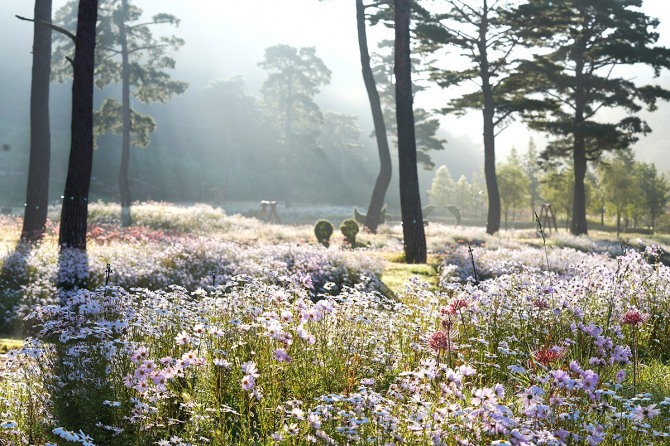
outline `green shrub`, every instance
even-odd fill
[[[334,226],[330,221],[323,219],[317,221],[314,228],[314,232],[318,242],[325,246],[329,248],[330,238],[334,230]]]
[[[340,229],[345,238],[347,243],[352,247],[350,248],[356,248],[356,236],[359,231],[359,227],[354,219],[349,218],[344,220],[340,225]]]

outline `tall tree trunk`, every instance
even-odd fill
[[[573,205],[571,232],[574,235],[578,235],[587,234],[586,208],[585,187],[585,178],[587,163],[585,152],[585,142],[583,136],[575,139],[574,158],[574,169],[575,181]]]
[[[479,30],[478,50],[481,58],[480,67],[480,76],[482,80],[482,92],[484,101],[483,116],[484,162],[484,167],[488,199],[488,210],[486,232],[491,235],[499,231],[500,227],[501,209],[500,197],[496,173],[494,116],[495,110],[495,104],[493,95],[493,91],[490,80],[490,69],[488,59],[487,39],[486,36],[488,29],[488,21],[487,17],[488,9],[486,1],[484,1],[483,11],[486,13],[482,18]]]
[[[584,116],[586,100],[585,82],[583,72],[584,68],[583,53],[577,54],[575,68],[575,106],[573,156],[574,178],[574,192],[571,231],[572,235],[578,235],[587,234],[586,207],[585,186],[584,182],[587,168],[586,149],[584,130]]]
[[[119,172],[119,187],[121,207],[121,225],[127,227],[132,225],[131,208],[131,199],[128,175],[130,152],[130,134],[131,130],[130,111],[130,72],[126,25],[125,22],[128,15],[128,7],[127,0],[122,0],[121,7],[121,12],[119,16],[119,36],[121,48],[122,66],[122,147],[121,162]]]
[[[371,67],[367,39],[364,0],[356,0],[358,39],[361,63],[362,73],[370,104],[374,125],[380,163],[380,170],[375,183],[365,221],[365,225],[371,233],[376,233],[380,220],[385,198],[392,176],[392,164],[386,129],[380,100]]]
[[[96,30],[98,0],[79,0],[77,28],[73,66],[71,144],[61,217],[59,237],[59,244],[61,251],[71,248],[86,251],[86,238],[88,203],[92,165],[93,143],[93,103]]]
[[[31,87],[30,114],[30,153],[25,210],[21,239],[28,241],[38,241],[44,236],[47,216],[49,192],[50,162],[49,88],[51,65],[51,28],[41,22],[51,22],[52,0],[35,0],[34,14],[33,61]]]
[[[415,131],[413,110],[412,105],[413,100],[411,76],[410,41],[409,23],[410,19],[410,0],[394,0],[395,45],[396,110],[398,141],[400,197],[404,242],[405,262],[410,263],[425,263],[427,259],[427,253],[418,179]]]

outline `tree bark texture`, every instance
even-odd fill
[[[484,167],[488,199],[488,208],[486,232],[491,235],[499,231],[500,227],[501,213],[501,206],[499,190],[497,182],[495,152],[495,133],[494,124],[495,104],[493,95],[493,91],[490,80],[490,69],[488,59],[488,54],[486,34],[488,30],[488,25],[487,16],[484,15],[480,27],[480,36],[478,42],[481,57],[480,70],[480,76],[482,80],[482,90],[484,103],[483,111],[483,118],[484,162]],[[484,1],[484,11],[489,11],[486,3]]]
[[[93,145],[93,104],[96,28],[98,0],[79,0],[78,17],[73,66],[71,144],[61,217],[59,244],[61,251],[70,248],[86,251],[86,239],[88,203],[92,165]]]
[[[371,233],[376,233],[380,220],[385,198],[392,176],[392,164],[386,129],[379,95],[371,68],[366,29],[365,7],[362,0],[356,0],[356,5],[358,36],[362,73],[371,108],[380,163],[380,170],[376,180],[365,220],[365,225]]]
[[[30,150],[27,187],[24,218],[21,239],[28,241],[37,241],[43,237],[45,230],[48,206],[50,169],[50,134],[49,101],[51,62],[51,39],[52,31],[50,27],[44,25],[43,22],[51,22],[52,0],[35,0],[34,14],[33,55],[30,108]]]
[[[575,106],[574,129],[573,154],[574,182],[573,209],[572,215],[571,232],[574,235],[578,235],[587,234],[586,206],[585,187],[584,181],[587,167],[586,148],[586,144],[584,130],[584,114],[586,106],[586,97],[584,73],[584,61],[582,55],[578,54],[575,61]]]
[[[400,197],[404,242],[405,262],[410,263],[426,263],[427,253],[418,179],[415,131],[412,103],[413,101],[411,75],[410,42],[410,0],[394,0],[395,36],[395,51],[396,107],[398,141]]]
[[[131,198],[128,174],[130,153],[130,135],[131,131],[130,108],[130,71],[126,24],[125,23],[128,7],[127,0],[122,0],[121,9],[119,16],[119,32],[121,48],[122,68],[122,145],[121,163],[119,170],[119,187],[121,207],[121,225],[127,227],[132,225],[131,208]]]

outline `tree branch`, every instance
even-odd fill
[[[158,48],[164,48],[170,46],[166,44],[156,44],[154,45],[150,45],[129,49],[128,52],[130,54],[140,51],[153,49]]]
[[[125,25],[128,30],[141,27],[146,26],[157,24],[170,24],[174,23],[174,21],[168,20],[161,20],[157,21],[147,22],[131,25]]]
[[[21,20],[27,21],[46,26],[69,37],[76,44],[77,40],[76,36],[69,31],[63,28],[46,21],[38,21],[17,15],[14,16]]]

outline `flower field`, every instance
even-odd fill
[[[0,251],[0,300],[5,327],[21,325],[28,335],[21,348],[10,351],[0,381],[0,445],[292,445],[315,444],[352,445],[670,445],[670,269],[658,261],[661,246],[640,247],[553,235],[545,246],[533,232],[489,237],[481,230],[428,225],[427,234],[436,266],[435,285],[414,278],[393,293],[383,286],[386,261],[399,251],[400,228],[387,226],[380,234],[359,236],[370,248],[345,250],[336,235],[329,249],[316,244],[310,226],[271,226],[237,216],[191,211],[174,227],[164,227],[156,213],[166,211],[158,205],[143,227],[120,229],[112,219],[92,221],[88,256],[59,257],[52,235],[37,247],[14,249],[8,241]],[[6,242],[18,234],[20,223],[5,217],[2,236]],[[59,274],[90,269],[61,291]]]

